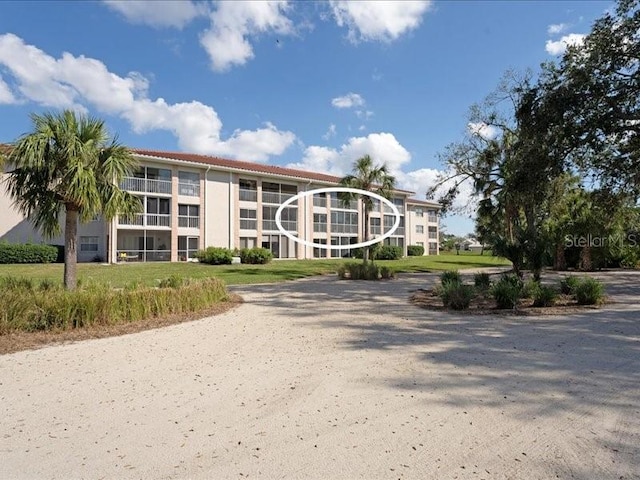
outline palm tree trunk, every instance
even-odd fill
[[[556,248],[554,260],[554,270],[558,271],[562,271],[566,270],[565,246],[565,243],[562,241],[558,241],[556,244]]]
[[[364,211],[364,216],[363,214],[364,219],[363,234],[363,241],[367,241],[368,239],[368,222],[369,224],[368,216],[368,212],[366,207],[365,205],[363,209]],[[369,261],[370,246],[366,246],[364,249],[363,254],[363,263],[365,264]]]
[[[77,285],[77,274],[76,270],[77,262],[77,237],[78,215],[78,211],[75,207],[67,205],[66,208],[65,231],[65,242],[64,277],[64,285],[67,290],[75,290]]]

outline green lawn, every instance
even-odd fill
[[[154,287],[159,280],[174,275],[185,277],[200,278],[215,276],[223,280],[229,285],[261,283],[270,283],[335,272],[338,266],[345,260],[289,260],[275,261],[266,265],[242,265],[212,266],[194,263],[163,263],[159,262],[106,265],[91,263],[78,264],[78,275],[81,282],[95,282],[108,283],[114,287],[122,287],[137,282]],[[379,265],[387,265],[399,272],[423,272],[436,270],[459,269],[484,267],[507,266],[511,264],[504,259],[488,255],[466,254],[462,255],[450,254],[436,256],[408,257],[394,261],[378,261]],[[40,264],[36,265],[0,265],[0,276],[28,277],[37,281],[47,279],[61,283],[63,274],[63,264]]]

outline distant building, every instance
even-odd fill
[[[194,257],[197,251],[209,246],[240,248],[259,246],[270,249],[276,258],[310,258],[341,257],[349,254],[348,246],[357,243],[361,229],[362,201],[355,201],[345,207],[335,193],[317,194],[311,198],[303,197],[284,209],[281,219],[283,228],[300,238],[311,240],[315,243],[344,246],[344,249],[329,250],[304,246],[288,238],[277,229],[274,217],[280,204],[298,193],[314,189],[337,186],[340,178],[326,174],[186,153],[143,150],[133,150],[141,166],[134,175],[123,180],[121,187],[138,196],[143,204],[143,212],[132,219],[116,218],[109,222],[98,218],[87,224],[80,224],[78,231],[78,261],[185,261]],[[426,255],[438,254],[439,221],[440,204],[410,198],[413,192],[397,189],[391,200],[401,213],[400,227],[383,243],[402,247],[405,253],[407,245],[423,245]],[[13,206],[5,191],[0,193],[0,241],[64,244],[63,238],[45,240]],[[388,206],[375,202],[374,210],[370,214],[370,233],[373,237],[381,235],[393,226],[395,218]]]

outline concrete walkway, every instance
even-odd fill
[[[574,315],[534,317],[453,315],[422,310],[407,303],[410,292],[437,282],[435,274],[405,275],[391,282],[354,282],[322,277],[281,284],[234,288],[247,303],[221,316],[121,337],[87,341],[0,356],[0,478],[264,478],[567,479],[639,479],[640,472],[640,272],[604,274],[610,293],[618,292],[620,303]]]

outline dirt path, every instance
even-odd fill
[[[423,311],[406,303],[410,291],[435,281],[434,275],[405,275],[396,281],[375,283],[339,281],[323,277],[282,284],[236,288],[247,303],[221,316],[120,337],[93,340],[0,356],[0,478],[263,478],[568,479],[640,479],[640,274],[607,274],[606,282],[615,282],[624,302],[570,317],[518,317],[453,315]]]

